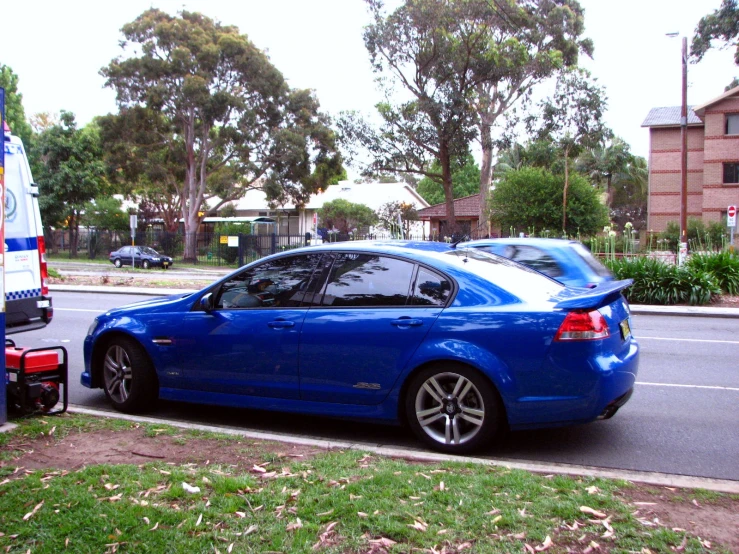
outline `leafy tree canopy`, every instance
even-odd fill
[[[607,99],[604,89],[598,85],[586,70],[576,68],[563,71],[558,78],[554,94],[540,103],[541,115],[531,116],[527,122],[530,129],[534,130],[540,140],[552,140],[562,149],[564,161],[564,184],[563,193],[562,228],[568,229],[566,218],[569,212],[567,208],[569,181],[569,157],[576,156],[585,148],[596,146],[612,136],[610,129],[605,125],[603,118],[607,105]]]
[[[23,95],[18,92],[18,86],[19,78],[9,66],[0,64],[0,87],[5,88],[5,118],[12,133],[21,138],[27,150],[31,147],[32,129],[26,118],[24,108],[22,103],[23,99]]]
[[[327,118],[319,112],[319,104],[310,91],[289,89],[281,73],[271,64],[267,56],[233,26],[222,25],[198,13],[183,11],[176,18],[156,9],[149,9],[132,22],[124,25],[122,47],[133,53],[128,57],[115,59],[101,71],[107,85],[115,90],[122,117],[139,117],[131,108],[141,107],[161,116],[164,125],[161,140],[150,144],[154,157],[165,155],[181,161],[183,176],[177,186],[177,194],[188,240],[185,250],[185,259],[195,259],[195,231],[201,219],[203,204],[210,198],[217,198],[211,209],[240,197],[249,189],[269,184],[280,185],[268,189],[268,195],[288,194],[299,204],[310,194],[328,183],[341,170],[341,162]]]
[[[130,222],[128,213],[122,210],[122,201],[112,196],[101,196],[92,201],[85,204],[83,215],[81,217],[81,221],[87,226],[101,230],[110,231],[128,231]]]
[[[72,232],[71,243],[71,254],[76,257],[77,235],[81,216],[87,204],[94,199],[110,193],[99,135],[99,130],[96,125],[91,124],[81,129],[77,128],[74,115],[68,112],[61,112],[60,123],[49,128],[38,137],[37,147],[41,162],[39,174],[35,176],[39,184],[39,203],[45,225],[56,227],[68,226]]]
[[[325,203],[318,213],[323,226],[329,229],[335,229],[342,233],[348,233],[375,224],[378,219],[374,211],[366,205],[353,203],[344,199],[338,199]]]
[[[699,62],[712,46],[714,40],[722,43],[725,48],[736,48],[734,59],[736,64],[739,65],[739,7],[736,0],[723,0],[720,7],[712,13],[705,16],[698,22],[691,44],[691,55],[694,62]]]
[[[410,225],[412,221],[419,221],[419,216],[415,206],[411,204],[400,201],[384,203],[377,211],[377,215],[380,225],[386,229],[392,231],[396,238],[408,238],[410,235]]]
[[[502,176],[490,198],[491,220],[499,226],[505,234],[510,228],[515,233],[536,231],[537,234],[549,229],[555,237],[562,234],[562,220],[564,177],[539,168],[525,168],[507,172]],[[608,210],[599,200],[596,190],[581,175],[575,174],[570,177],[570,200],[567,205],[567,227],[563,230],[568,236],[596,234],[608,223]]]
[[[454,164],[452,174],[453,189],[454,199],[479,193],[480,170],[471,154],[468,154],[465,159],[465,164],[461,166]],[[431,179],[425,177],[419,181],[416,190],[429,204],[433,205],[443,203],[445,199],[443,187],[437,182]],[[432,165],[432,169],[438,170],[438,160]]]

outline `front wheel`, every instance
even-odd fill
[[[112,340],[107,346],[103,361],[103,381],[105,394],[115,409],[128,413],[137,413],[152,407],[158,396],[158,382],[154,368],[150,360],[141,346],[131,338],[120,337]]]
[[[122,267],[122,263],[121,259],[117,258],[114,262],[114,266],[117,268],[121,268]]]
[[[455,454],[467,453],[481,448],[491,443],[502,426],[503,416],[502,404],[496,390],[489,380],[471,368],[454,364],[445,364],[424,369],[415,376],[409,386],[405,401],[406,412],[409,424],[416,436],[433,448],[443,452]]]
[[[142,265],[143,269],[149,269],[150,267],[150,262],[147,260],[143,260]]]

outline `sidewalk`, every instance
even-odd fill
[[[673,306],[639,305],[633,304],[629,306],[633,314],[646,315],[662,315],[731,318],[739,318],[739,308],[704,307],[694,306]],[[50,291],[69,292],[79,292],[103,294],[131,294],[155,296],[165,296],[197,292],[197,289],[152,288],[125,286],[99,286],[77,285],[64,285],[56,284],[49,286]]]

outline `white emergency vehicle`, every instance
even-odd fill
[[[6,319],[5,335],[41,328],[48,324],[53,316],[53,309],[48,287],[48,273],[45,251],[45,245],[38,202],[39,190],[33,181],[30,168],[22,142],[19,138],[10,134],[6,124],[3,129],[5,161],[5,201],[4,210],[5,224],[4,265],[5,269],[4,284]]]

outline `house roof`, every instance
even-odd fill
[[[353,203],[365,205],[375,211],[388,202],[402,201],[414,204],[418,208],[425,208],[430,205],[409,185],[405,183],[353,183],[349,181],[342,181],[335,185],[330,186],[322,193],[312,195],[309,201],[305,205],[306,209],[320,209],[327,202],[341,198]],[[267,211],[271,209],[268,204],[265,193],[260,190],[249,190],[244,197],[233,203],[236,211],[249,210]],[[291,210],[296,208],[291,202],[277,208]]]
[[[662,107],[652,108],[641,126],[644,127],[667,127],[680,126],[681,112],[681,106],[675,107]],[[698,117],[690,105],[688,108],[688,125],[703,125],[703,123]]]
[[[309,209],[320,209],[327,202],[339,199],[344,199],[354,203],[366,205],[375,211],[388,202],[405,201],[413,204],[418,208],[426,208],[430,205],[410,185],[401,182],[389,183],[353,183],[349,181],[342,181],[335,185],[329,186],[323,193],[312,196],[310,200],[305,207]]]
[[[698,116],[703,117],[707,108],[724,100],[730,97],[735,96],[739,96],[739,85],[727,91],[721,95],[699,106],[695,106],[695,112]]]
[[[454,212],[456,218],[463,217],[479,217],[480,209],[480,195],[476,194],[460,198],[454,200]],[[441,203],[424,209],[418,210],[419,217],[423,220],[427,220],[433,218],[446,217],[446,203]]]

